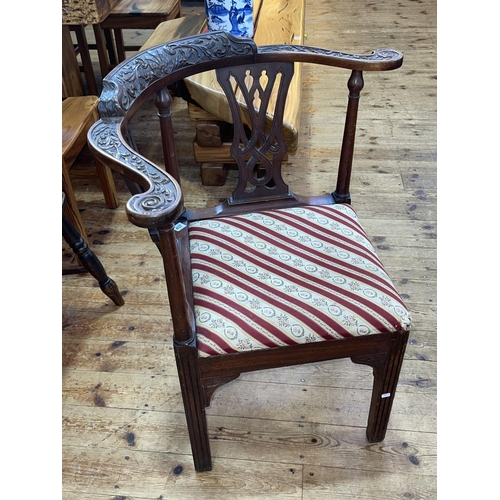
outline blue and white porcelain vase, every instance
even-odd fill
[[[253,18],[253,0],[205,0],[206,13],[208,22],[208,31],[218,31],[220,30],[228,32],[235,36],[252,38],[254,33]]]

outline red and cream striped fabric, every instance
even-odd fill
[[[409,329],[411,320],[410,315],[380,261],[360,224],[354,211],[349,205],[331,205],[283,209],[195,222],[189,224],[198,349],[201,356],[210,356],[310,342],[339,339]]]

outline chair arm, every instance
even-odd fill
[[[252,39],[237,38],[228,33],[220,31],[191,36],[161,44],[140,52],[121,63],[103,79],[103,90],[99,99],[99,113],[102,118],[108,117],[131,116],[142,104],[148,97],[160,89],[195,73],[228,65],[228,61],[237,64],[253,63],[257,49]]]
[[[346,53],[302,45],[271,45],[258,47],[257,61],[264,58],[266,62],[276,60],[282,60],[284,55],[291,56],[295,62],[308,62],[328,65],[352,70],[363,71],[385,71],[399,68],[403,62],[403,54],[393,49],[385,48],[376,50],[370,54],[361,55]]]
[[[127,215],[130,221],[137,226],[145,228],[157,228],[169,225],[177,219],[184,209],[181,188],[174,178],[159,168],[153,163],[139,154],[130,147],[124,139],[121,130],[124,124],[124,118],[111,120],[99,120],[91,127],[88,133],[88,144],[93,154],[107,166],[120,173],[143,188],[144,192],[131,197],[127,203],[126,208]]]

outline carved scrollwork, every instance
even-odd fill
[[[388,48],[378,49],[370,54],[353,54],[330,50],[321,48],[302,45],[293,45],[286,44],[282,45],[278,45],[260,46],[258,50],[260,54],[280,53],[299,54],[305,54],[313,56],[322,56],[335,59],[338,64],[342,59],[348,63],[353,61],[368,63],[365,68],[357,68],[359,69],[370,70],[370,63],[388,63],[386,68],[376,68],[379,69],[395,69],[394,64],[398,64],[402,63],[403,56],[401,52]]]
[[[241,40],[223,31],[189,37],[153,47],[132,57],[113,70],[103,81],[103,91],[100,99],[99,110],[101,117],[121,116],[126,113],[138,96],[149,86],[160,79],[187,67],[233,56],[253,55],[258,50],[252,40]]]
[[[144,185],[144,178],[149,182],[149,191],[134,196],[128,201],[127,212],[130,220],[135,224],[141,227],[156,227],[170,222],[178,216],[182,206],[182,199],[180,189],[176,181],[166,173],[160,170],[153,164],[129,148],[122,140],[118,133],[118,121],[104,122],[100,120],[89,130],[89,145],[98,152],[104,153],[116,161],[121,171],[128,170],[126,175],[136,179],[139,184]]]
[[[382,48],[384,49],[379,49],[369,56],[371,61],[372,60],[382,60],[386,61],[390,60],[394,60],[398,59],[402,57],[402,55],[400,52],[393,49],[387,48]]]

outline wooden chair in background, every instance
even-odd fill
[[[223,32],[211,32],[150,48],[128,59],[107,77],[110,91],[100,98],[101,119],[89,131],[89,144],[94,155],[141,186],[127,204],[128,218],[137,226],[157,230],[164,265],[174,332],[174,348],[195,467],[198,472],[212,469],[206,411],[215,390],[246,372],[344,358],[373,368],[374,381],[366,431],[368,442],[384,440],[411,324],[410,315],[373,248],[352,207],[349,192],[359,97],[364,84],[362,72],[394,70],[402,65],[402,53],[387,48],[367,55],[353,55],[313,47],[285,45],[256,46],[252,40],[235,38]],[[171,99],[167,86],[190,75],[216,68],[218,79],[226,94],[234,122],[232,154],[239,168],[239,181],[230,198],[214,207],[192,210],[184,206],[169,108]],[[302,195],[294,194],[281,176],[281,163],[286,150],[282,122],[288,86],[294,71],[294,63],[305,62],[347,69],[349,93],[336,187],[326,194]],[[135,112],[155,95],[164,149],[165,171],[136,152],[128,138],[128,123]],[[241,113],[249,114],[251,128],[244,127]],[[265,126],[268,112],[274,117],[270,126]]]
[[[64,207],[64,212],[67,218],[87,242],[87,237],[70,178],[70,169],[87,142],[87,134],[89,129],[99,118],[97,106],[99,99],[95,96],[79,96],[77,97],[69,97],[62,101],[62,188],[67,200]],[[119,203],[112,171],[95,158],[96,169],[102,188],[106,205],[110,209],[118,208]]]

